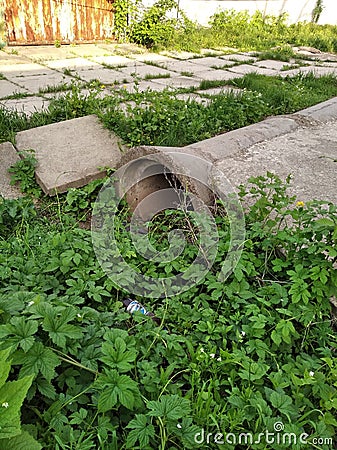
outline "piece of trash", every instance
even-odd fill
[[[139,312],[150,317],[158,324],[160,324],[160,320],[151,312],[146,310],[146,308],[140,303],[136,300],[133,300],[129,298],[128,298],[122,301],[128,313],[132,314],[136,312]]]

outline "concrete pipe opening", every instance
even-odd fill
[[[194,161],[193,168],[191,164],[190,156],[180,150],[173,152],[171,148],[145,147],[139,147],[127,153],[122,161],[123,165],[118,170],[119,176],[117,187],[120,198],[124,198],[130,207],[131,211],[143,220],[149,220],[156,213],[165,209],[175,209],[184,202],[188,209],[196,209],[195,196],[210,207],[214,204],[214,195],[203,181],[207,174],[203,167],[198,168]],[[193,195],[189,198],[189,193]]]

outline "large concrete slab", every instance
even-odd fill
[[[170,78],[166,78],[156,79],[155,82],[170,88],[183,88],[198,87],[200,84],[201,79],[196,79],[191,77],[183,76],[176,76],[178,77]]]
[[[254,63],[251,65],[263,68],[270,69],[278,71],[283,69],[283,67],[289,65],[289,63],[287,62],[272,60],[263,60]]]
[[[28,90],[25,89],[9,81],[5,80],[0,80],[0,99],[3,98],[10,96],[17,93],[28,93]]]
[[[36,112],[39,112],[48,108],[49,101],[40,97],[32,96],[30,97],[26,97],[21,99],[17,99],[1,100],[0,105],[1,105],[10,110],[24,113],[29,116]]]
[[[138,61],[119,55],[110,55],[106,56],[102,56],[92,57],[89,59],[100,64],[107,65],[113,67],[124,66],[126,67],[131,65],[132,66],[137,65]]]
[[[78,70],[77,73],[81,80],[88,82],[92,80],[97,80],[103,84],[126,83],[133,81],[132,77],[128,76],[128,75],[118,71],[102,67],[102,68],[95,69]]]
[[[15,49],[8,47],[4,49],[9,53],[13,50],[17,52],[21,56],[32,59],[37,60],[44,60],[59,59],[73,57],[75,56],[71,53],[72,45],[63,45],[58,48],[50,45],[48,46],[15,46]]]
[[[61,70],[69,69],[70,70],[77,70],[94,68],[98,68],[103,67],[95,61],[91,61],[85,58],[81,58],[79,57],[77,58],[65,59],[53,60],[45,61],[44,64],[48,67],[52,69]]]
[[[194,73],[205,71],[205,66],[200,64],[200,65],[195,62],[187,61],[182,60],[184,61],[166,61],[160,62],[160,65],[166,69],[171,71],[180,73],[185,72],[191,73],[192,74],[196,74]]]
[[[53,72],[49,75],[34,76],[28,77],[16,78],[16,83],[21,86],[33,93],[37,93],[41,91],[45,91],[49,87],[53,86],[54,87],[65,83],[70,85],[74,78],[70,77],[58,72],[52,71]]]
[[[95,179],[100,178],[105,175],[101,168],[108,167],[115,168],[121,157],[122,146],[118,138],[103,127],[95,115],[88,116],[20,132],[16,136],[16,146],[18,150],[34,149],[38,165],[36,169],[36,178],[45,193],[50,195],[63,192],[72,187],[80,187]]]
[[[221,68],[227,66],[231,66],[236,63],[233,61],[223,59],[216,57],[204,57],[202,58],[197,58],[189,60],[190,63],[196,64],[200,66],[200,65],[204,65],[205,67],[212,68]]]
[[[234,73],[227,71],[219,69],[219,70],[214,69],[212,70],[208,70],[195,74],[195,78],[198,78],[199,80],[218,81],[229,80],[235,78],[240,78],[244,76],[244,74],[240,73]]]
[[[20,160],[20,158],[16,150],[12,144],[8,142],[0,143],[0,196],[7,199],[14,199],[22,196],[20,189],[16,186],[11,186],[11,177],[8,171],[10,167]]]
[[[27,63],[25,64],[7,64],[1,66],[1,71],[5,76],[6,78],[10,79],[14,79],[24,77],[36,76],[45,75],[52,73],[50,69],[39,64],[33,63]]]
[[[148,90],[155,91],[159,92],[165,90],[167,86],[163,84],[159,84],[157,78],[156,80],[142,81],[136,84],[137,83],[130,83],[124,84],[119,86],[119,88],[125,90],[130,93],[140,92],[144,92]]]
[[[224,55],[220,56],[222,59],[227,60],[238,62],[248,62],[253,61],[253,62],[257,60],[257,58],[253,56],[245,54],[227,54],[229,55]]]
[[[299,115],[307,117],[317,121],[323,122],[327,122],[333,120],[337,120],[337,97],[334,98],[300,111],[295,115]],[[336,130],[336,136],[337,134],[337,128]]]
[[[161,78],[178,76],[175,72],[170,71],[163,68],[159,68],[154,66],[148,65],[142,64],[144,65],[139,65],[132,67],[128,67],[119,69],[121,73],[126,74],[124,75],[142,78],[158,78],[163,77]]]
[[[292,180],[289,192],[296,195],[298,200],[306,202],[315,199],[329,201],[337,204],[337,180],[336,176],[337,168],[337,122],[333,121],[328,123],[313,125],[309,127],[301,127],[290,133],[254,145],[242,151],[238,151],[226,156],[223,160],[218,162],[217,167],[223,171],[233,186],[246,182],[251,177],[265,175],[267,171],[274,172],[283,179],[292,173]]]
[[[246,74],[253,73],[257,73],[263,75],[271,76],[273,75],[277,75],[277,71],[270,69],[266,69],[247,64],[240,64],[242,65],[232,66],[234,67],[229,67],[228,70],[234,73],[245,75]]]

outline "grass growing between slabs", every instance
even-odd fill
[[[332,75],[317,77],[310,73],[289,77],[272,77],[255,74],[251,74],[229,81],[201,81],[199,89],[180,90],[180,92],[192,92],[200,89],[200,95],[209,88],[230,85],[234,88],[242,88],[242,93],[229,93],[213,96],[207,105],[198,103],[192,99],[186,102],[175,98],[175,92],[167,90],[163,92],[150,91],[130,93],[122,89],[113,91],[111,95],[104,98],[99,97],[101,88],[95,85],[90,90],[89,94],[82,94],[80,85],[73,84],[70,91],[56,99],[52,99],[48,108],[42,112],[37,112],[29,117],[24,114],[0,109],[0,141],[15,141],[15,132],[90,114],[97,114],[105,126],[116,133],[129,145],[152,145],[183,146],[238,128],[257,122],[271,115],[292,113],[326,100],[337,95],[337,78]]]

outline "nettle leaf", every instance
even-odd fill
[[[139,397],[139,393],[138,384],[128,376],[124,375],[119,375],[116,370],[107,370],[104,375],[100,376],[97,381],[97,386],[102,387],[98,400],[98,410],[101,412],[106,412],[121,405],[128,409],[132,410],[135,404],[136,399]]]
[[[34,343],[34,339],[33,335],[37,332],[38,328],[38,322],[34,320],[26,320],[28,318],[21,316],[11,318],[10,323],[0,326],[0,338],[6,338],[6,347],[9,346],[15,349],[19,346],[26,352],[31,348]]]
[[[36,342],[32,347],[27,353],[17,353],[15,356],[15,361],[22,365],[20,376],[32,375],[36,375],[40,373],[50,382],[55,376],[55,367],[60,364],[60,360],[51,349],[46,348],[41,342]]]
[[[73,339],[78,339],[82,338],[83,334],[79,327],[68,323],[76,317],[76,313],[73,308],[66,308],[59,315],[54,311],[45,316],[42,327],[45,331],[47,331],[54,344],[64,348],[66,345],[66,338]]]
[[[270,396],[270,401],[274,408],[275,408],[282,413],[287,416],[287,417],[291,422],[290,415],[294,415],[294,408],[292,402],[292,398],[286,394],[273,391]]]
[[[155,430],[152,424],[149,424],[147,416],[143,414],[136,414],[135,419],[132,419],[126,427],[132,429],[127,437],[126,446],[128,448],[133,448],[138,440],[141,449],[145,447],[149,444],[151,438],[153,438],[155,434]]]
[[[123,339],[118,336],[113,343],[109,342],[102,343],[102,352],[104,356],[101,357],[101,360],[110,367],[118,369],[121,372],[126,372],[132,369],[133,365],[129,364],[135,361],[138,352],[134,349],[127,350],[127,345]]]
[[[21,433],[20,415],[20,411],[23,401],[32,382],[34,376],[28,376],[18,380],[5,383],[0,389],[0,439],[9,438],[17,435]]]
[[[150,409],[149,416],[159,417],[163,418],[167,420],[176,420],[180,419],[184,417],[190,413],[190,401],[179,396],[175,394],[173,395],[165,395],[160,398],[160,400],[154,401],[149,401],[146,406]]]
[[[255,381],[260,379],[264,377],[264,376],[267,372],[269,368],[270,367],[266,364],[248,361],[243,363],[244,369],[239,371],[238,374],[241,378],[246,380]]]
[[[8,348],[8,349],[0,351],[0,388],[3,386],[9,374],[11,366],[11,362],[6,360],[11,352],[11,348]]]
[[[14,437],[5,439],[0,439],[0,450],[41,450],[42,447],[28,432],[24,431],[22,433]]]

